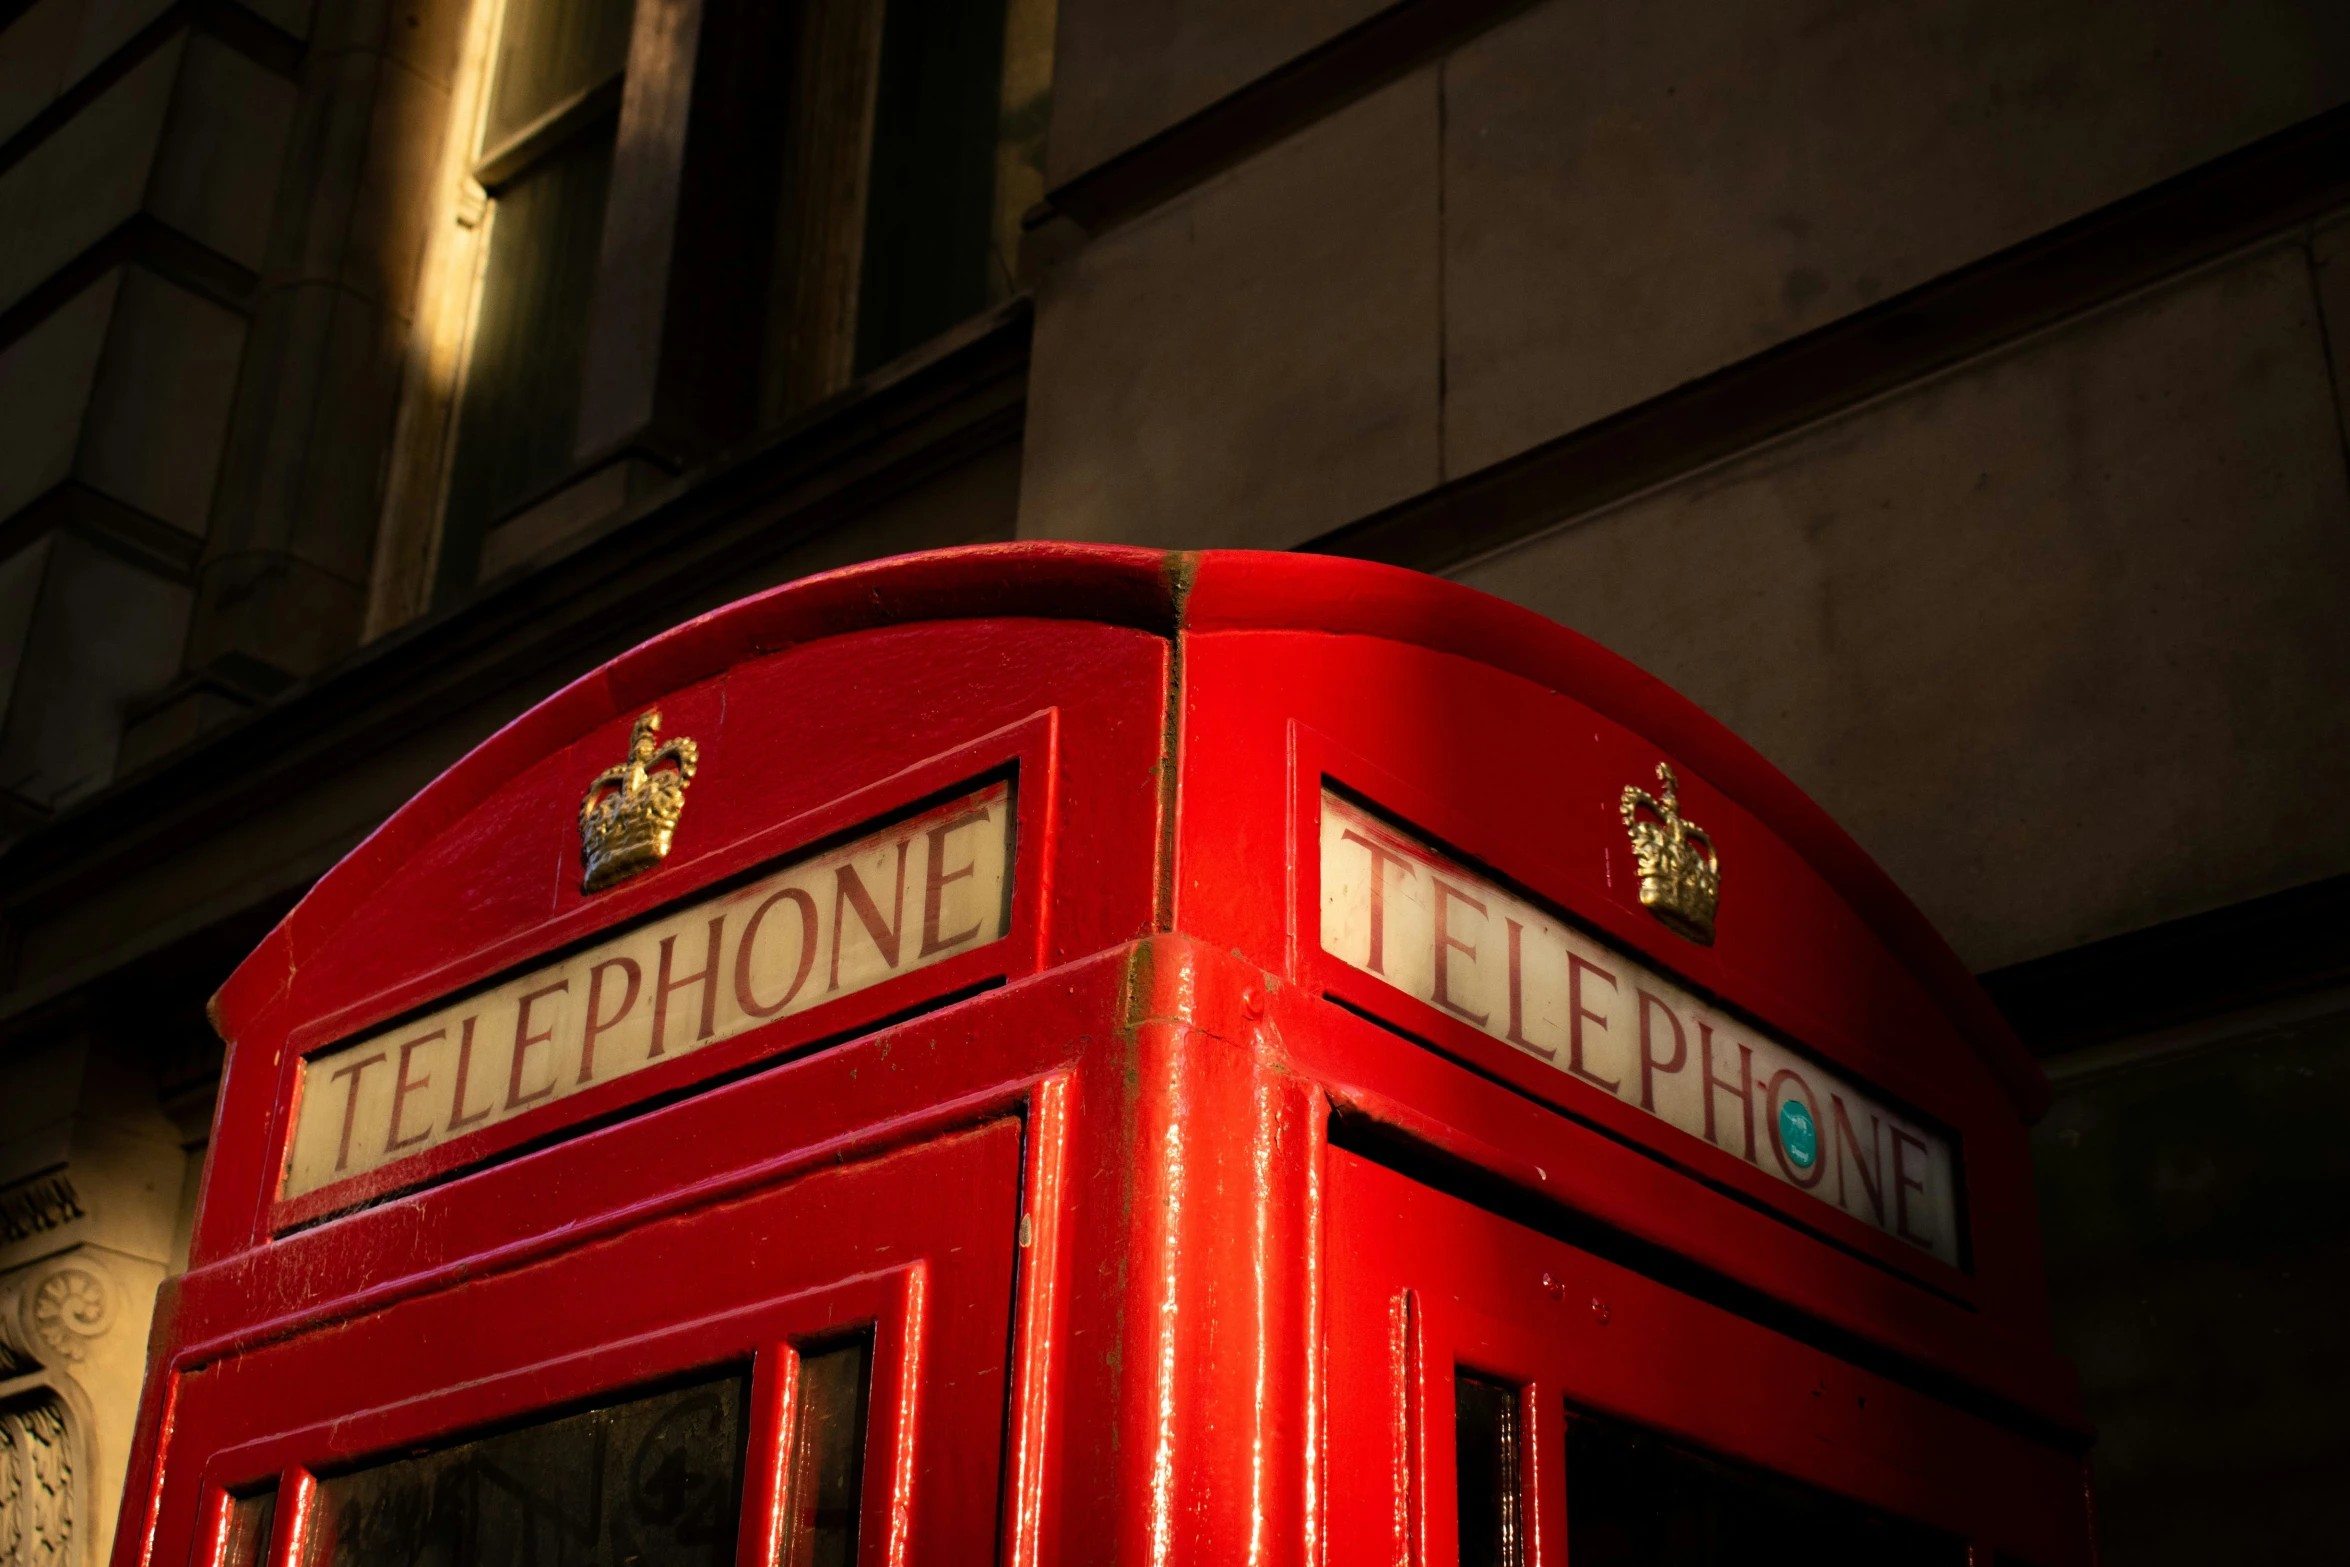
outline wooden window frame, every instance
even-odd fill
[[[584,530],[697,464],[817,406],[859,374],[858,350],[875,117],[881,100],[886,0],[636,0],[624,67],[484,148],[508,0],[475,0],[456,82],[388,471],[362,638],[372,640],[434,607],[468,364],[475,348],[497,193],[616,108],[618,120],[585,336],[576,427],[568,470],[533,496],[486,519],[478,581]],[[1054,0],[1005,0],[990,255],[991,289],[1012,287],[1020,211],[1042,194],[1042,174],[1015,135],[1049,102]],[[780,92],[771,77],[779,62],[789,72]]]

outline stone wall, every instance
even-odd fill
[[[2321,1117],[2350,1061],[2340,1015],[2350,888],[2350,631],[2336,605],[2350,572],[2349,362],[2350,11],[2317,0],[1763,5],[1225,6],[1066,0],[1063,92],[1049,162],[1065,230],[1040,285],[1020,526],[1025,536],[1332,549],[1438,568],[1589,634],[1694,697],[1818,798],[1920,903],[2045,1053],[2059,1096],[2037,1139],[2056,1326],[2099,1423],[2100,1520],[2115,1563],[2317,1559],[2330,1548],[2330,1477],[2350,1452],[2326,1418],[2347,1377],[2324,1315],[2350,1262]]]

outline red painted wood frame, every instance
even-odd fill
[[[118,1541],[117,1566],[176,1561],[190,1500],[185,1470],[213,1470],[212,1450],[297,1426],[327,1404],[366,1408],[365,1387],[335,1386],[331,1373],[352,1355],[369,1378],[408,1374],[427,1387],[446,1370],[398,1352],[369,1358],[378,1323],[424,1321],[448,1340],[510,1346],[509,1406],[536,1408],[626,1387],[660,1371],[756,1355],[758,1346],[712,1316],[715,1302],[764,1299],[821,1338],[837,1323],[801,1310],[827,1286],[898,1273],[927,1256],[923,1316],[934,1336],[959,1315],[997,1324],[960,1340],[969,1356],[924,1352],[906,1394],[941,1424],[928,1450],[999,1473],[1006,1562],[1033,1563],[1052,1524],[1042,1501],[1061,1431],[1054,1414],[1057,1369],[1065,1359],[1074,1053],[1116,1013],[1123,965],[1096,958],[721,1085],[275,1241],[166,1283]],[[981,1233],[941,1228],[972,1203],[988,1215],[978,1170],[938,1155],[975,1125],[1019,1148],[1019,1183]],[[667,1319],[697,1353],[591,1361],[550,1351],[543,1328],[579,1316],[620,1341],[655,1336]],[[205,1420],[188,1395],[214,1367],[241,1366],[240,1426]],[[954,1557],[968,1536],[922,1533],[898,1560]],[[441,1408],[440,1438],[462,1438],[462,1421],[490,1417],[460,1402]],[[282,1467],[263,1459],[211,1477],[239,1487]],[[937,1397],[923,1389],[977,1378],[989,1389]],[[937,1478],[919,1471],[894,1494],[903,1502]],[[868,1452],[866,1486],[891,1473]],[[648,1267],[638,1236],[665,1238]],[[1017,1257],[1018,1276],[990,1261]]]
[[[1283,865],[1288,883],[1275,898],[1247,878],[1182,874],[1175,923],[1189,935],[1240,954],[1312,995],[1343,1000],[1287,1041],[1343,1102],[1435,1148],[1462,1149],[1548,1201],[1563,1203],[1921,1360],[1958,1370],[2056,1428],[2079,1428],[2070,1372],[2049,1350],[2029,1151],[2003,1059],[1959,1034],[1960,1021],[1888,943],[1887,921],[1863,921],[1854,896],[1790,843],[1790,824],[1761,817],[1735,751],[1710,757],[1660,745],[1653,713],[1640,728],[1522,673],[1399,637],[1223,626],[1184,637],[1184,781],[1179,836],[1189,866],[1235,861]],[[1961,1139],[1972,1271],[1961,1274],[1595,1088],[1523,1056],[1427,1003],[1320,952],[1319,812],[1324,781],[1593,933],[1943,1124]],[[1684,810],[1716,836],[1726,885],[1716,944],[1704,948],[1673,935],[1641,905],[1616,801],[1668,758],[1681,773]]]
[[[934,998],[1014,978],[1129,937],[1150,920],[1159,802],[1149,780],[1158,755],[1169,645],[1161,636],[1082,621],[958,619],[813,640],[770,634],[771,653],[740,605],[731,614],[748,655],[708,673],[710,622],[693,622],[636,650],[515,721],[406,807],[324,879],[224,989],[215,1009],[246,1061],[265,1053],[272,1072],[233,1071],[226,1080],[193,1255],[197,1262],[621,1113],[625,1107],[853,1032]],[[1003,768],[1018,770],[1017,888],[1008,938],[286,1203],[278,1200],[301,1057],[831,839]],[[658,870],[591,899],[579,892],[576,807],[587,780],[623,753],[636,714],[658,705],[668,734],[696,737],[703,760],[669,860]],[[1085,846],[1086,875],[1061,875],[1064,841]]]
[[[2024,1560],[2052,1567],[2091,1560],[2085,1509],[2050,1507],[2049,1500],[2080,1496],[2085,1479],[2076,1459],[1793,1338],[1341,1152],[1329,1172],[1328,1355],[1357,1374],[1331,1378],[1331,1552],[1333,1561],[1448,1563],[1456,1558],[1455,1375],[1469,1372],[1516,1388],[1527,1567],[1556,1567],[1568,1561],[1565,1422],[1571,1409],[1615,1416],[1689,1445],[1936,1529],[1970,1546],[1972,1561]]]
[[[280,1481],[271,1567],[298,1567],[318,1475],[581,1405],[621,1399],[634,1387],[704,1370],[751,1369],[741,1560],[771,1558],[786,1500],[797,1349],[861,1330],[873,1336],[861,1527],[867,1560],[897,1564],[995,1534],[1013,1266],[1020,1202],[1020,1123],[1006,1117],[968,1132],[659,1221],[451,1291],[435,1291],[353,1319],[338,1330],[263,1343],[179,1376],[172,1440],[208,1461],[171,1472],[158,1499],[155,1560],[218,1567],[200,1548],[219,1539],[227,1495]]]

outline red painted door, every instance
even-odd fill
[[[2078,1512],[2048,1505],[2080,1496],[2078,1463],[1948,1386],[1930,1392],[1857,1340],[1835,1341],[1786,1311],[1659,1257],[1608,1258],[1434,1188],[1360,1154],[1333,1148],[1329,1196],[1330,1525],[1333,1563],[1613,1567],[1783,1562],[1811,1567],[2073,1563],[2085,1557]]]
[[[996,1532],[1019,1198],[1020,1126],[1010,1119],[642,1224],[510,1268],[489,1257],[466,1279],[247,1347],[181,1376],[168,1420],[171,1450],[210,1457],[202,1466],[167,1464],[152,1562],[207,1567],[376,1567],[380,1564],[631,1561],[661,1567],[955,1560]]]

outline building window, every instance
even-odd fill
[[[1016,288],[1020,215],[1043,197],[1042,153],[1050,99],[1055,0],[804,0],[795,50],[794,102],[787,127],[762,413],[776,424],[1008,296]]]
[[[482,534],[491,520],[565,475],[572,465],[585,341],[629,44],[631,0],[507,0],[473,177],[487,196],[486,257],[460,401],[436,587],[442,597],[471,586]]]
[[[885,17],[872,146],[856,355],[859,371],[887,362],[987,306],[998,279],[991,268],[992,204],[1004,34],[1004,7],[961,0],[888,0]]]
[[[1013,292],[1019,213],[1042,195],[1041,151],[1051,81],[1052,0],[479,0],[460,153],[426,286],[379,547],[370,635],[471,592],[481,577],[569,535],[658,481],[800,414],[868,370],[913,350]]]

